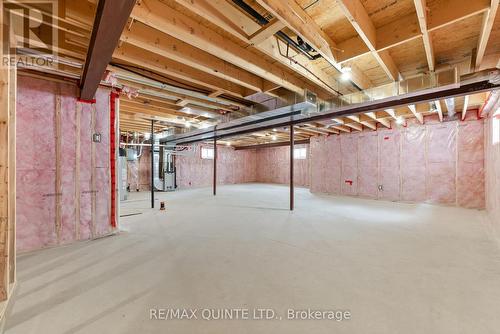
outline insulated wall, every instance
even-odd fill
[[[17,246],[20,251],[32,250],[105,235],[111,231],[110,216],[110,183],[109,90],[98,89],[95,105],[77,102],[77,89],[75,85],[39,79],[21,75],[18,79],[16,142],[17,202],[16,216],[17,220]],[[98,144],[92,141],[92,133],[100,133],[101,140]]]
[[[217,180],[218,184],[233,184],[251,182],[256,181],[256,161],[255,150],[243,150],[237,151],[230,147],[218,146],[217,151],[218,156],[217,161]],[[201,149],[202,145],[196,145],[193,155],[187,156],[176,156],[177,184],[179,188],[204,187],[212,185],[213,181],[213,159],[201,159]],[[212,146],[205,146],[211,148]]]
[[[329,193],[395,201],[424,202],[454,205],[469,208],[484,208],[485,203],[484,192],[484,120],[476,120],[440,122],[435,117],[427,117],[423,126],[412,121],[406,127],[342,134],[338,136],[320,137],[311,138],[310,148],[311,170],[311,191],[318,193]]]
[[[485,166],[486,172],[486,207],[490,221],[496,231],[498,237],[500,240],[500,109],[493,111],[486,122],[485,150],[486,154]]]
[[[282,147],[262,148],[256,150],[257,165],[256,166],[256,182],[268,183],[288,184],[290,175],[290,146],[280,146]],[[309,186],[309,158],[304,159],[298,159],[294,160],[294,184],[297,186],[301,186],[305,187]],[[309,151],[308,145],[301,144],[303,145],[295,145],[294,148],[305,148]]]

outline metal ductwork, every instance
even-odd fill
[[[217,135],[224,136],[230,134],[236,129],[239,131],[246,130],[266,124],[270,121],[277,120],[282,121],[286,119],[292,120],[318,111],[318,101],[316,95],[309,91],[305,91],[304,95],[300,96],[295,96],[296,103],[271,110],[251,115],[213,126],[204,129],[200,129],[186,133],[169,136],[161,141],[170,143],[168,144],[178,143],[176,144],[194,142],[204,140],[212,137],[215,130]]]

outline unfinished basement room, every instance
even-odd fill
[[[11,334],[261,334],[489,334],[500,333],[500,31],[499,0],[0,0],[1,21],[0,110],[0,333]]]

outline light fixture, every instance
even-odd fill
[[[226,142],[226,146],[231,146],[231,142],[227,141],[229,142]]]
[[[350,80],[351,78],[351,67],[347,66],[346,66],[342,68],[342,71],[341,80],[346,81]]]
[[[270,138],[274,141],[278,140],[277,139],[277,136],[274,135]]]
[[[346,73],[342,73],[341,78],[342,81],[346,81],[350,80],[351,76],[351,74],[347,72]]]
[[[396,123],[400,125],[404,124],[405,121],[403,117],[397,117],[396,119]]]
[[[150,133],[144,133],[144,138],[145,140],[149,140],[151,135]]]
[[[187,113],[187,114],[191,114],[191,108],[189,107],[185,107],[181,108],[181,111]]]
[[[277,132],[277,129],[275,128],[273,128],[272,131]]]

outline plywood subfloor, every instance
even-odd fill
[[[32,253],[18,258],[19,284],[6,325],[6,334],[24,333],[288,333],[495,333],[500,327],[500,252],[497,244],[488,238],[481,211],[425,205],[416,205],[350,198],[312,195],[307,189],[297,189],[296,212],[288,212],[288,187],[276,185],[247,184],[219,187],[217,198],[212,197],[209,187],[160,195],[167,202],[167,212],[149,210],[148,193],[134,193],[122,212],[143,214],[122,218],[122,225],[127,231],[115,237]],[[343,322],[327,321],[205,321],[201,320],[149,321],[150,308],[170,308],[272,308],[284,318],[287,309],[343,309],[352,312],[352,320]]]

